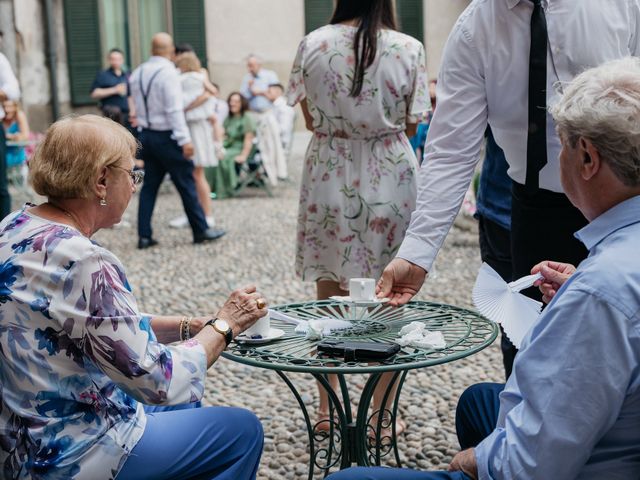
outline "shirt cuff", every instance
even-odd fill
[[[490,456],[492,451],[495,451],[494,446],[502,430],[497,428],[488,436],[474,448],[478,474],[478,480],[494,480],[490,472]]]
[[[427,243],[415,237],[407,235],[402,243],[400,248],[396,256],[417,265],[429,273],[438,251]]]
[[[183,137],[178,137],[174,135],[174,136],[178,145],[182,147],[183,146],[186,144],[191,143],[191,139],[189,136]]]

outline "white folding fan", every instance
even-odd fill
[[[515,346],[519,349],[522,340],[527,332],[539,317],[543,304],[518,293],[522,290],[531,287],[536,280],[543,278],[540,274],[526,276],[510,283],[505,282],[496,271],[484,262],[478,274],[472,295],[474,305],[482,315],[502,326],[506,334]]]

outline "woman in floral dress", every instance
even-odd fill
[[[384,268],[394,257],[402,241],[415,205],[417,160],[406,135],[415,132],[415,125],[422,114],[430,109],[430,103],[423,45],[417,40],[396,31],[392,0],[374,0],[367,2],[338,0],[331,23],[308,34],[300,44],[290,77],[287,94],[289,105],[301,103],[307,127],[314,133],[305,156],[298,220],[296,270],[303,280],[316,282],[318,299],[325,299],[332,295],[346,295],[349,279],[360,277],[378,278]],[[321,416],[326,407],[321,397]]]

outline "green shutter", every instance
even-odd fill
[[[333,13],[333,0],[305,0],[305,33],[309,33],[314,30],[328,24]]]
[[[176,45],[185,42],[191,44],[194,48],[197,55],[202,63],[203,67],[207,68],[206,39],[205,17],[204,6],[204,0],[172,0],[172,6],[173,28],[174,40]]]
[[[398,26],[399,30],[406,34],[410,35],[422,42],[424,42],[423,24],[423,0],[396,0],[397,16],[399,25]]]
[[[99,11],[97,0],[64,0],[64,13],[69,75],[70,79],[71,99],[73,105],[84,105],[97,103],[90,96],[91,85],[102,65],[102,55],[100,43]]]

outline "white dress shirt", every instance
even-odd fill
[[[294,108],[289,106],[284,96],[281,96],[273,101],[273,112],[280,129],[280,136],[284,148],[288,149],[292,137],[294,126],[295,116],[295,112]]]
[[[8,60],[4,54],[0,53],[0,91],[4,92],[8,99],[13,100],[18,100],[20,96],[20,90],[18,81],[14,74],[11,66]],[[5,113],[0,102],[0,120],[4,118]]]
[[[151,56],[149,60],[135,69],[129,80],[131,95],[135,103],[137,119],[139,126],[156,131],[172,131],[173,137],[180,146],[192,142],[186,122],[183,108],[182,90],[180,77],[173,63],[166,58],[158,56]],[[148,114],[151,121],[150,126],[148,121],[141,87],[141,83],[147,96]],[[154,79],[149,90],[149,83],[152,77],[157,70],[162,70]]]
[[[530,23],[533,6],[531,0],[474,0],[461,15],[451,33],[444,50],[437,89],[437,106],[431,123],[420,174],[417,206],[398,256],[429,270],[458,212],[478,161],[486,127],[490,124],[497,144],[503,149],[509,166],[508,173],[513,180],[521,184],[525,183],[528,110],[528,82],[530,38]],[[640,51],[640,0],[543,0],[549,39],[547,67],[547,105],[553,105],[565,83],[584,70],[613,59],[629,56],[637,56]],[[547,142],[548,164],[540,171],[539,182],[541,188],[562,193],[559,171],[560,144],[551,115],[547,115]]]

